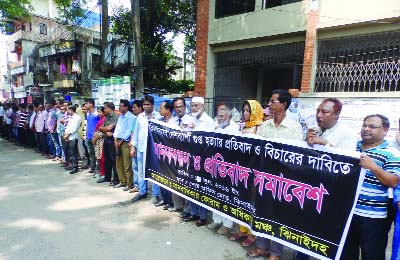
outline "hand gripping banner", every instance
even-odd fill
[[[271,239],[297,250],[320,259],[339,259],[365,173],[360,167],[357,153],[347,153],[342,150],[313,149],[300,142],[279,139],[266,139],[254,136],[233,135],[202,131],[184,131],[172,128],[161,122],[150,121],[146,160],[146,178],[187,199],[251,229],[255,235]]]

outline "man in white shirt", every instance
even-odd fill
[[[136,202],[143,199],[147,197],[147,193],[148,189],[147,185],[147,181],[144,180],[145,174],[145,153],[147,148],[148,126],[148,120],[153,119],[159,120],[161,117],[159,113],[154,110],[154,97],[147,95],[143,99],[143,106],[144,112],[137,117],[134,135],[131,141],[130,152],[131,157],[137,157],[138,169],[139,195],[138,193],[130,202]],[[157,204],[161,201],[160,194],[160,187],[153,183],[152,186],[153,200],[153,204]]]
[[[207,130],[211,131],[214,130],[214,120],[205,112],[204,99],[203,97],[193,97],[191,102],[192,116],[194,118],[193,122],[188,122],[188,127],[191,129],[200,130],[202,131]],[[196,221],[196,226],[199,227],[205,225],[207,221],[207,209],[204,208],[192,202],[189,202],[190,210],[190,215],[182,220],[185,222]]]
[[[232,125],[231,123],[232,113],[231,109],[224,105],[225,106],[219,106],[217,112],[217,125],[215,128],[216,132],[224,133],[229,134],[241,134],[238,125]],[[212,230],[218,228],[217,233],[221,235],[227,235],[230,231],[233,226],[233,221],[226,218],[217,213],[213,212],[212,214],[213,222],[206,227]]]
[[[193,121],[193,117],[187,114],[186,111],[186,103],[184,98],[182,97],[178,97],[173,100],[172,104],[174,109],[175,115],[169,120],[168,124],[179,127],[183,129],[187,129],[188,124]],[[174,193],[172,193],[172,199],[174,206],[167,209],[169,210],[167,211],[174,212],[182,210],[184,211],[181,213],[181,217],[187,217],[190,215],[190,211],[188,203],[185,199]]]
[[[69,113],[71,117],[67,126],[65,130],[64,139],[64,140],[68,140],[69,151],[71,164],[72,164],[72,168],[70,168],[70,174],[74,174],[78,172],[77,146],[79,136],[78,131],[82,122],[82,118],[76,113],[76,107],[74,106],[69,106]]]
[[[311,146],[317,144],[329,147],[334,147],[347,150],[354,151],[356,150],[357,140],[357,133],[350,128],[338,122],[339,117],[342,109],[342,103],[338,99],[334,98],[328,98],[324,99],[318,107],[316,113],[316,119],[319,129],[308,129],[307,133],[306,138],[307,143]],[[298,252],[296,260],[304,260],[309,259],[309,256],[303,253]]]
[[[357,142],[357,133],[349,127],[345,125],[338,122],[339,117],[342,109],[342,104],[338,99],[334,98],[328,98],[323,100],[317,109],[316,114],[316,119],[319,129],[308,129],[307,133],[306,138],[307,143],[311,146],[317,144],[329,147],[333,147],[355,151]]]

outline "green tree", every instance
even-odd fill
[[[189,0],[161,0],[145,1],[141,0],[141,14],[142,52],[144,72],[144,80],[146,86],[157,86],[161,88],[169,88],[170,80],[170,76],[175,73],[175,70],[182,67],[170,61],[174,58],[173,52],[172,42],[166,38],[167,33],[182,33],[186,35],[187,42],[191,43],[195,42],[196,7],[196,2]],[[111,32],[121,36],[127,41],[132,42],[133,37],[131,21],[131,14],[130,10],[122,7],[119,7],[114,10],[110,19],[112,24],[111,28]],[[188,53],[194,53],[194,45],[187,44]]]
[[[55,4],[56,4],[57,8],[62,15],[62,16],[58,18],[58,21],[66,25],[72,25],[76,24],[77,20],[77,18],[84,17],[85,13],[87,9],[87,1],[85,0],[54,0]]]
[[[30,16],[31,16],[30,13],[33,9],[32,5],[30,0],[17,0],[19,1],[11,0],[0,0],[0,22],[4,22],[8,20],[12,20],[16,19],[26,21],[24,20],[29,20]]]
[[[12,20],[18,20],[24,22],[29,21],[31,17],[31,13],[34,8],[32,4],[31,0],[0,0],[0,25],[4,26],[5,22]],[[62,23],[72,25],[76,22],[77,18],[84,16],[87,5],[86,0],[54,0],[57,7],[60,12],[61,16],[58,20]]]

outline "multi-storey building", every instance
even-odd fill
[[[61,97],[67,94],[79,96],[90,96],[91,90],[91,80],[102,76],[100,65],[105,63],[105,72],[112,74],[114,69],[119,69],[125,65],[129,67],[133,60],[132,49],[130,45],[122,42],[110,34],[108,38],[109,43],[105,51],[105,62],[101,62],[101,35],[99,31],[101,16],[93,12],[89,12],[82,18],[78,18],[74,26],[67,27],[59,22],[60,16],[52,0],[33,0],[32,4],[34,8],[30,21],[23,23],[19,21],[14,22],[14,33],[8,37],[9,61],[9,67],[11,76],[12,96],[17,99],[29,96],[42,100],[47,100],[51,97]]]
[[[268,97],[273,89],[279,88],[300,90],[302,96],[313,95],[347,95],[392,97],[400,92],[400,6],[398,0],[383,0],[378,2],[371,0],[255,0],[232,1],[227,0],[198,0],[196,80],[195,88],[197,92],[213,99],[242,98],[260,98]]]

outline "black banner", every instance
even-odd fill
[[[201,131],[183,131],[169,127],[161,122],[150,121],[146,163],[146,178],[202,206],[228,217],[234,221],[250,228],[256,235],[269,238],[290,247],[321,259],[338,259],[341,252],[364,175],[359,165],[359,160],[353,157],[322,148],[321,150],[312,149],[299,142],[269,140],[256,137],[248,137]]]

